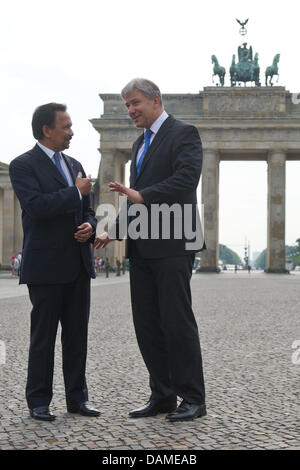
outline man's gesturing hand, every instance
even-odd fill
[[[107,232],[103,232],[102,234],[96,237],[94,242],[93,246],[95,249],[104,248],[111,242],[115,240],[110,238]]]
[[[91,177],[89,174],[87,178],[82,178],[82,174],[83,173],[79,172],[78,173],[75,183],[76,186],[79,190],[82,195],[88,195],[91,191],[92,187],[91,180],[90,182]]]
[[[110,189],[110,190],[114,192],[118,192],[123,194],[127,196],[128,200],[132,202],[133,203],[142,203],[144,202],[143,198],[139,192],[133,189],[125,187],[125,186],[117,182],[112,182],[108,185]]]
[[[87,222],[86,222],[77,227],[77,231],[74,235],[75,238],[78,242],[83,243],[87,241],[91,236],[93,232],[93,228],[91,224]]]

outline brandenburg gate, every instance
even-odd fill
[[[300,105],[294,104],[290,93],[284,87],[206,87],[198,94],[163,94],[163,103],[167,112],[177,118],[195,125],[199,131],[203,146],[202,197],[204,208],[204,233],[207,249],[201,253],[201,267],[203,271],[214,272],[218,271],[219,250],[219,169],[220,161],[230,161],[249,160],[266,161],[268,166],[267,219],[267,264],[266,271],[272,273],[285,273],[285,169],[287,160],[300,160]],[[141,132],[135,128],[130,119],[120,95],[116,94],[100,94],[104,106],[104,112],[100,118],[91,120],[92,125],[100,134],[100,148],[101,156],[95,204],[104,203],[117,204],[118,195],[109,191],[108,184],[111,180],[125,183],[125,165],[130,158],[132,144]],[[121,259],[124,253],[124,243],[115,243],[108,246],[106,255],[113,261],[117,258]]]

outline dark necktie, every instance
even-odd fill
[[[55,164],[57,168],[63,177],[64,179],[67,183],[68,185],[68,181],[65,173],[62,167],[61,162],[61,157],[59,153],[57,152],[54,153]]]
[[[145,142],[144,149],[141,155],[137,164],[137,174],[138,176],[143,160],[145,155],[148,149],[150,144],[150,140],[152,133],[153,132],[149,129],[147,130],[146,131],[145,138]]]

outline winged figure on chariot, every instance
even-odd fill
[[[255,82],[255,86],[260,86],[259,76],[260,68],[258,64],[258,53],[256,53],[253,60],[253,51],[251,45],[248,49],[246,41],[243,45],[238,47],[238,64],[235,63],[235,54],[233,55],[232,62],[230,69],[231,86],[236,86],[237,83],[242,82],[246,85],[246,82]]]

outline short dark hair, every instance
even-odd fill
[[[50,127],[53,127],[56,115],[56,111],[61,111],[66,112],[67,106],[63,104],[55,103],[49,103],[40,106],[36,108],[33,114],[32,121],[32,129],[34,138],[38,140],[44,138],[43,128],[44,124]]]

